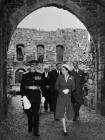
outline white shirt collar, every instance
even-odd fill
[[[49,74],[45,72],[45,77],[49,76],[47,75]]]
[[[60,74],[60,70],[56,70],[58,71],[56,72]]]
[[[79,70],[80,69],[75,69],[75,72],[78,72]]]

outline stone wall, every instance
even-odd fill
[[[12,37],[9,45],[8,54],[8,69],[12,69],[12,71],[16,71],[16,69],[21,68],[25,68],[26,66],[27,61],[28,61],[31,59],[37,59],[37,45],[42,44],[44,47],[44,63],[53,64],[57,63],[57,59],[56,46],[58,45],[62,45],[64,49],[63,54],[63,62],[69,62],[69,65],[75,59],[77,59],[84,63],[86,65],[89,60],[89,52],[88,54],[89,49],[89,45],[88,34],[87,30],[79,29],[59,29],[55,31],[40,31],[33,29],[25,29],[17,28],[14,33]],[[16,45],[19,44],[24,44],[24,46],[23,53],[24,57],[23,61],[18,61],[17,58]],[[13,65],[10,64],[12,63]]]

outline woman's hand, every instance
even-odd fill
[[[65,94],[68,94],[69,93],[69,89],[65,89],[61,91]]]

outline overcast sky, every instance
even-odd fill
[[[33,12],[22,20],[18,26],[20,28],[28,28],[44,30],[48,31],[55,30],[59,28],[79,28],[86,29],[85,27],[78,18],[66,10],[60,9],[53,7],[48,7],[46,8],[42,8],[37,10]]]

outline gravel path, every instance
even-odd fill
[[[1,126],[0,127],[0,140],[42,140],[105,140],[105,118],[95,113],[95,111],[91,110],[86,107],[82,106],[80,112],[80,118],[78,122],[76,122],[68,121],[68,126],[67,124],[68,129],[68,133],[69,132],[67,136],[64,136],[63,133],[62,125],[60,121],[54,121],[53,118],[53,114],[49,113],[42,112],[40,118],[40,135],[42,135],[38,138],[34,136],[33,135],[32,133],[28,133],[27,130],[27,119],[26,115],[22,109],[21,98],[20,96],[14,96],[9,104],[8,113],[7,119],[3,121]]]

